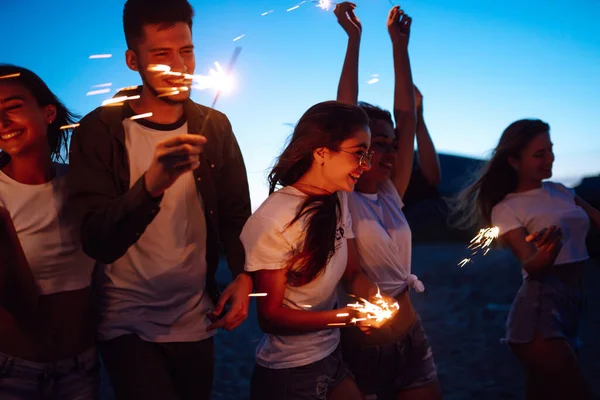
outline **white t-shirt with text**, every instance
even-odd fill
[[[267,199],[248,220],[240,237],[246,252],[246,271],[252,272],[260,270],[276,270],[286,268],[289,257],[303,246],[306,224],[306,217],[287,227],[296,215],[298,209],[305,200],[307,196],[293,187],[287,186],[270,195]],[[308,284],[299,287],[287,285],[284,293],[283,306],[292,309],[310,311],[332,310],[336,307],[337,299],[336,289],[346,269],[347,261],[347,239],[353,238],[352,223],[347,206],[347,193],[338,191],[341,207],[341,217],[337,225],[335,252],[320,275]],[[339,343],[339,328],[294,335],[283,335],[265,334],[258,345],[256,352],[256,360],[259,365],[273,369],[291,368],[307,365],[320,360],[334,352]]]

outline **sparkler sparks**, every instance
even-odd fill
[[[480,229],[479,233],[471,240],[469,246],[466,248],[469,250],[473,250],[471,257],[477,255],[480,251],[484,250],[483,255],[484,256],[490,251],[490,246],[494,240],[498,238],[499,234],[499,228],[495,226],[488,228]],[[473,262],[471,258],[465,258],[458,263],[458,266],[463,267],[468,263]]]
[[[138,114],[133,116],[128,119],[132,120],[136,120],[139,119],[148,118],[152,116],[154,114],[151,112],[146,112],[148,113]]]
[[[102,84],[98,84],[91,87],[96,88],[111,87],[112,85],[112,83],[106,83]]]
[[[107,88],[105,89],[101,89],[90,91],[86,93],[86,96],[98,95],[99,94],[109,93],[110,91],[111,90]]]
[[[64,125],[59,128],[60,130],[64,130],[73,129],[81,125],[79,123],[75,123],[77,124]]]
[[[299,8],[301,6],[297,5],[295,6],[294,6],[286,10],[286,12],[289,12]]]
[[[0,76],[0,79],[6,79],[15,78],[20,76],[20,72],[18,73],[11,74]]]
[[[233,39],[233,42],[235,42],[243,38],[244,36],[245,38],[245,34],[243,34]]]
[[[91,55],[90,54],[89,59],[104,59],[111,58],[112,56],[112,54],[97,54],[93,55]]]
[[[329,0],[318,0],[318,4],[316,6],[324,10],[329,10],[332,4],[336,4],[334,3],[333,3]]]
[[[118,105],[126,101],[135,100],[140,98],[140,95],[135,95],[133,96],[122,96],[114,98],[109,99],[102,102],[102,106]]]
[[[357,303],[349,304],[347,306],[356,310],[361,314],[365,314],[365,317],[361,318],[353,318],[349,323],[355,324],[362,321],[373,321],[378,323],[388,319],[392,318],[396,311],[399,310],[399,306],[397,302],[390,304],[383,299],[378,288],[378,292],[375,296],[375,302],[373,303],[359,297]]]
[[[371,79],[367,81],[367,84],[374,84],[379,82],[379,75],[377,74],[372,74],[371,77]]]
[[[249,297],[266,297],[267,295],[267,293],[252,293],[247,296]]]
[[[269,14],[274,12],[274,10],[271,10],[261,13],[261,16],[265,16]]]

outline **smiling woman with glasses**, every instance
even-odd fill
[[[347,198],[362,174],[369,169],[373,153],[369,151],[370,133],[368,116],[358,106],[334,102],[324,102],[311,107],[300,119],[289,143],[278,159],[269,176],[270,196],[247,221],[241,236],[246,252],[246,270],[253,273],[256,290],[269,294],[257,300],[258,319],[265,334],[256,350],[256,364],[251,384],[251,398],[263,400],[296,399],[362,399],[361,395],[341,357],[339,326],[350,324],[357,315],[351,307],[336,309],[338,284],[342,282],[348,292],[370,300],[377,292],[376,287],[364,274],[359,266]]]
[[[363,395],[375,395],[381,399],[401,398],[406,399],[441,399],[433,357],[421,323],[410,301],[409,292],[411,287],[423,291],[423,285],[411,272],[411,230],[402,209],[404,205],[403,200],[411,175],[413,165],[415,130],[419,131],[417,140],[423,173],[434,186],[439,182],[439,166],[436,153],[422,118],[421,96],[413,85],[407,48],[411,19],[398,7],[393,7],[389,14],[387,22],[393,48],[395,77],[394,120],[390,112],[366,103],[358,103],[370,118],[371,142],[369,151],[356,156],[363,163],[368,162],[371,168],[363,174],[348,198],[361,266],[370,278],[377,283],[383,293],[395,297],[400,305],[400,311],[393,320],[368,336],[355,329],[344,330],[342,334],[343,356],[350,366]],[[341,3],[336,6],[336,13],[339,22],[349,35],[348,47],[338,90],[338,101],[357,105],[358,94],[358,54],[362,26],[354,13],[355,5],[351,3]]]

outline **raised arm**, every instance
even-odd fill
[[[441,171],[437,152],[424,120],[423,107],[423,97],[416,85],[414,88],[416,105],[417,117],[416,139],[418,152],[417,151],[418,162],[422,172],[428,183],[433,186],[439,185],[441,178]]]
[[[402,198],[408,186],[412,170],[414,155],[414,145],[416,125],[416,108],[412,76],[408,51],[408,44],[412,19],[401,10],[399,6],[394,6],[389,13],[387,23],[388,29],[392,43],[393,51],[395,81],[394,98],[394,116],[396,124],[396,134],[398,141],[397,157],[391,179]]]
[[[344,103],[357,104],[358,100],[358,81],[359,55],[362,27],[360,22],[354,12],[356,5],[349,2],[343,2],[336,5],[334,12],[339,23],[348,35],[348,43],[342,71],[338,87],[337,100]]]

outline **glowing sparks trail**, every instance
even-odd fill
[[[77,124],[64,125],[59,128],[60,130],[64,130],[73,129],[81,125],[79,123],[75,123]]]
[[[299,8],[301,6],[297,5],[295,6],[290,8],[285,11],[288,12],[289,12]]]
[[[348,307],[355,309],[360,313],[367,315],[363,318],[352,318],[351,323],[355,324],[358,322],[367,320],[371,321],[380,322],[391,318],[398,309],[399,311],[399,306],[397,302],[390,304],[383,299],[378,288],[378,292],[375,296],[375,302],[373,303],[359,297],[358,302],[352,304],[348,304]]]
[[[86,93],[86,96],[98,95],[99,94],[109,93],[110,91],[111,90],[107,88],[105,89],[101,89],[90,91]]]
[[[318,7],[324,10],[329,10],[332,4],[336,4],[337,3],[333,3],[329,0],[317,0],[319,1],[312,0],[318,3],[317,6]]]
[[[137,95],[133,96],[122,96],[114,98],[109,99],[102,102],[102,106],[107,106],[120,104],[126,101],[135,100],[140,98],[140,95]]]
[[[11,74],[0,76],[0,79],[6,79],[15,78],[20,76],[20,72],[18,73]]]
[[[233,39],[233,42],[235,42],[243,38],[244,36],[245,38],[245,34],[243,34]]]
[[[471,257],[477,255],[480,251],[484,250],[483,255],[484,256],[489,252],[490,246],[494,240],[498,238],[499,234],[499,228],[495,226],[488,228],[480,229],[479,233],[471,240],[469,246],[466,248],[469,250],[473,250]],[[458,266],[463,267],[468,263],[473,262],[471,258],[466,258],[458,263]]]
[[[379,82],[379,75],[377,74],[373,74],[372,73],[371,78],[368,82],[367,80],[367,84],[374,84]]]
[[[135,115],[131,117],[130,116],[130,120],[135,120],[139,119],[148,118],[152,116],[154,114],[151,112],[147,112],[149,113],[146,113]]]
[[[106,83],[102,84],[98,84],[91,87],[96,88],[111,87],[112,85],[112,83]]]
[[[274,12],[274,10],[269,10],[269,11],[261,13],[261,16],[265,16],[269,14]]]
[[[249,297],[266,297],[267,295],[267,293],[252,293],[247,296]]]
[[[89,59],[104,59],[111,58],[112,56],[112,54],[97,54],[93,55],[91,55],[90,54]]]

